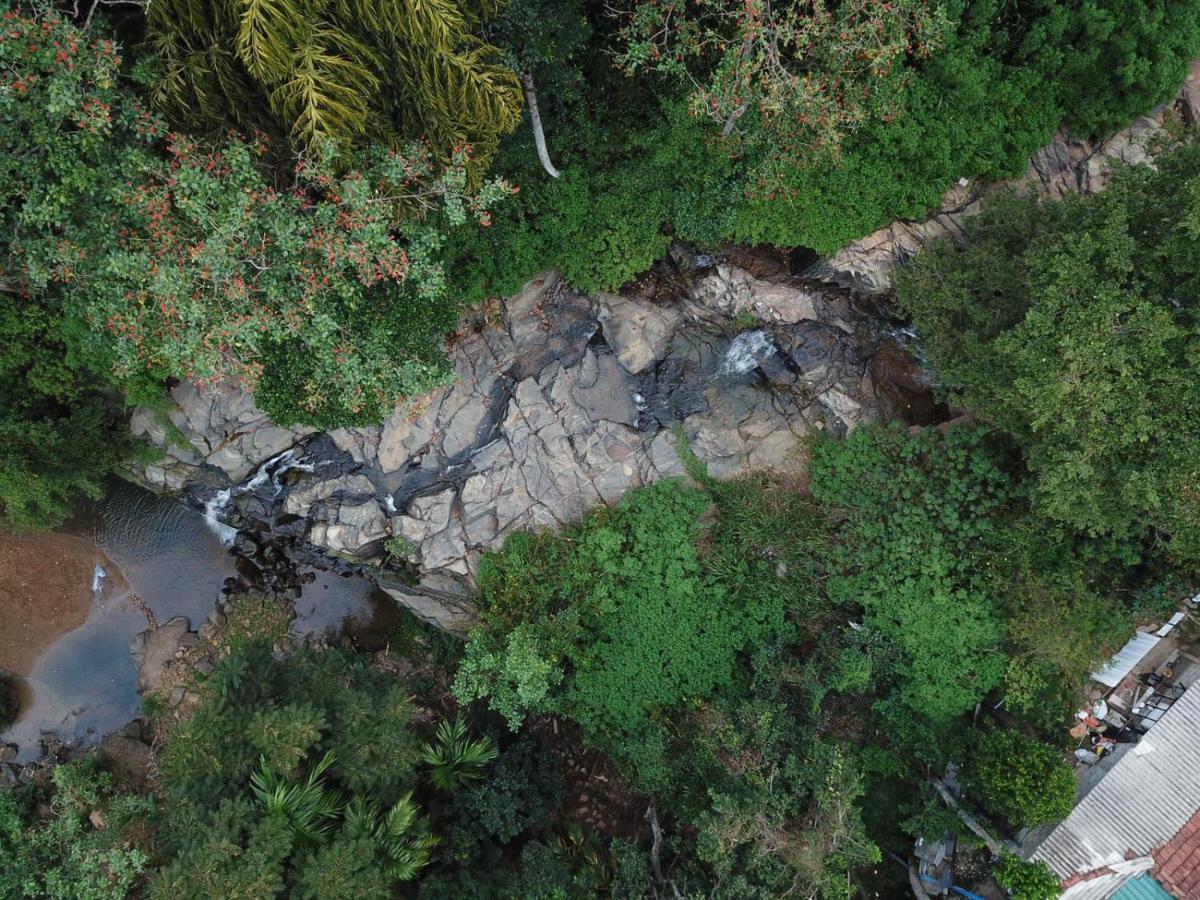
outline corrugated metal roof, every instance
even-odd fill
[[[1112,900],[1174,900],[1173,896],[1152,877],[1144,874],[1128,881],[1112,896]]]
[[[1026,858],[1045,861],[1062,879],[1122,862],[1128,852],[1141,857],[1171,839],[1200,808],[1200,690],[1188,689],[1137,744],[1129,748],[1100,782],[1082,798],[1070,815],[1033,848],[1025,853]]]
[[[1124,873],[1105,873],[1075,885],[1062,894],[1060,900],[1109,900],[1131,879],[1136,877],[1136,874]]]
[[[1128,673],[1157,645],[1161,638],[1155,634],[1138,632],[1102,667],[1091,675],[1094,680],[1111,688],[1115,688]]]

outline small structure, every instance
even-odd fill
[[[953,880],[957,838],[953,831],[940,835],[935,835],[932,840],[922,836],[916,840],[913,853],[918,862],[918,876],[928,896],[941,896],[950,892]],[[949,794],[957,799],[961,794],[961,788],[957,779],[957,766],[951,761],[946,767],[942,782]]]
[[[1022,858],[1045,862],[1062,880],[1063,900],[1108,900],[1135,879],[1153,879],[1177,900],[1200,900],[1200,688],[1184,690],[1138,742],[1119,744],[1103,768],[1102,777],[1083,780],[1082,794],[1071,814],[1052,830],[1037,829],[1021,848]],[[1145,880],[1129,890],[1154,887]]]
[[[1132,638],[1102,667],[1091,675],[1094,680],[1114,690],[1159,644],[1163,636],[1155,633],[1143,632],[1136,632]]]

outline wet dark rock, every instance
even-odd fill
[[[949,407],[936,398],[929,374],[915,357],[896,342],[892,341],[884,344],[873,356],[870,362],[870,373],[878,393],[889,401],[892,409],[906,424],[924,426],[936,424],[948,418],[950,414]]]
[[[773,368],[776,377],[784,381],[801,380],[816,394],[841,383],[849,384],[862,379],[866,365],[853,337],[835,326],[815,321],[807,321],[794,326],[774,329],[773,335],[780,352],[782,367]]]

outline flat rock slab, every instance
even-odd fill
[[[190,630],[188,618],[176,617],[156,628],[148,629],[136,636],[130,647],[130,652],[138,669],[137,690],[144,694],[156,688],[162,679],[165,667],[176,658],[176,651],[183,645]]]

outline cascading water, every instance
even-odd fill
[[[204,504],[203,511],[204,519],[207,525],[226,547],[232,546],[237,534],[237,530],[223,522],[220,517],[228,507],[232,498],[232,489],[224,489],[217,492]]]
[[[218,491],[204,504],[203,513],[206,524],[226,547],[232,546],[237,536],[237,529],[225,523],[223,519],[234,497],[253,492],[270,483],[274,489],[272,495],[276,497],[283,488],[282,479],[287,472],[295,470],[310,472],[317,466],[299,457],[300,451],[298,447],[293,447],[263,462],[249,479],[241,484]]]
[[[769,335],[763,329],[739,333],[731,341],[726,353],[720,370],[721,374],[747,374],[755,368],[765,359],[776,353],[776,347]]]

